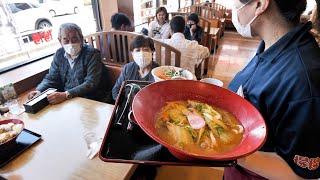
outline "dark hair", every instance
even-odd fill
[[[133,51],[135,48],[148,47],[153,51],[155,51],[154,43],[153,41],[150,37],[143,35],[139,35],[135,37],[132,41],[130,45],[130,51]]]
[[[195,24],[198,24],[199,20],[199,18],[197,14],[196,13],[192,13],[188,16],[187,20],[191,20],[195,22]]]
[[[300,18],[301,14],[305,11],[307,3],[306,0],[272,0],[276,3],[281,15],[283,16],[288,23],[292,24],[296,24],[300,22]],[[245,3],[244,4],[249,2],[253,0],[240,0],[241,3]]]
[[[120,13],[116,13],[111,16],[111,20],[112,28],[116,28],[114,29],[119,30],[123,24],[124,25],[131,26],[131,22],[129,18],[126,14]]]
[[[174,33],[181,32],[179,33],[184,33],[185,27],[185,21],[184,17],[183,17],[179,15],[175,16],[171,19],[170,24],[170,26]]]
[[[77,31],[80,37],[81,41],[83,40],[83,36],[81,28],[76,24],[74,23],[64,23],[60,25],[58,33],[58,37],[61,41],[61,32],[62,30]]]
[[[314,14],[315,18],[314,16],[313,22],[314,26],[317,31],[320,31],[320,3],[319,5],[320,0],[316,0],[317,6],[316,4],[316,9],[313,11],[315,11]]]
[[[157,16],[157,14],[161,12],[161,11],[165,13],[166,15],[166,19],[164,20],[168,21],[169,20],[169,16],[167,11],[165,7],[159,7],[158,9],[157,7],[156,14],[156,18],[158,21]]]

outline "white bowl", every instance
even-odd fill
[[[159,75],[164,74],[165,71],[170,69],[174,69],[176,71],[182,70],[183,69],[179,67],[169,66],[159,66],[161,67],[153,68],[151,72],[154,78],[155,82],[163,81],[166,79],[159,78]],[[179,79],[194,80],[194,76],[191,72],[187,70],[183,70],[182,72],[182,76],[184,77],[180,78],[176,76],[175,75],[173,79]]]
[[[199,81],[212,84],[218,86],[222,87],[223,86],[223,82],[221,80],[213,78],[206,78],[202,79]]]

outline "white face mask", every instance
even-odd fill
[[[238,16],[238,11],[245,7],[245,6],[251,2],[250,0],[249,2],[248,2],[239,8],[237,9],[234,4],[232,10],[232,22],[234,25],[238,33],[244,37],[252,37],[251,30],[251,25],[253,21],[258,17],[256,16],[246,25],[244,25],[240,24]]]
[[[132,53],[133,57],[134,60],[137,65],[142,69],[149,65],[152,61],[152,52],[139,51],[141,52],[136,52]]]
[[[81,45],[80,43],[76,43],[74,44],[67,44],[63,45],[64,50],[69,54],[72,56],[76,56],[80,53],[81,49]]]

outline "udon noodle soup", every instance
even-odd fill
[[[211,106],[205,103],[188,100],[189,101],[181,101],[167,102],[166,106],[162,108],[161,112],[157,116],[155,128],[160,137],[169,144],[192,153],[206,155],[221,154],[232,150],[241,142],[243,135],[244,129],[232,114],[220,108]]]

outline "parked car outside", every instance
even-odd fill
[[[7,0],[7,2],[3,3],[6,7],[7,11],[8,10],[12,25],[15,27],[17,33],[22,33],[28,31],[32,31],[40,29],[48,28],[52,27],[52,20],[50,14],[38,4],[31,1],[25,0]]]
[[[40,5],[45,8],[46,8],[51,15],[53,17],[57,15],[72,14],[78,14],[80,10],[83,6],[84,2],[83,0],[43,0],[43,3]]]

